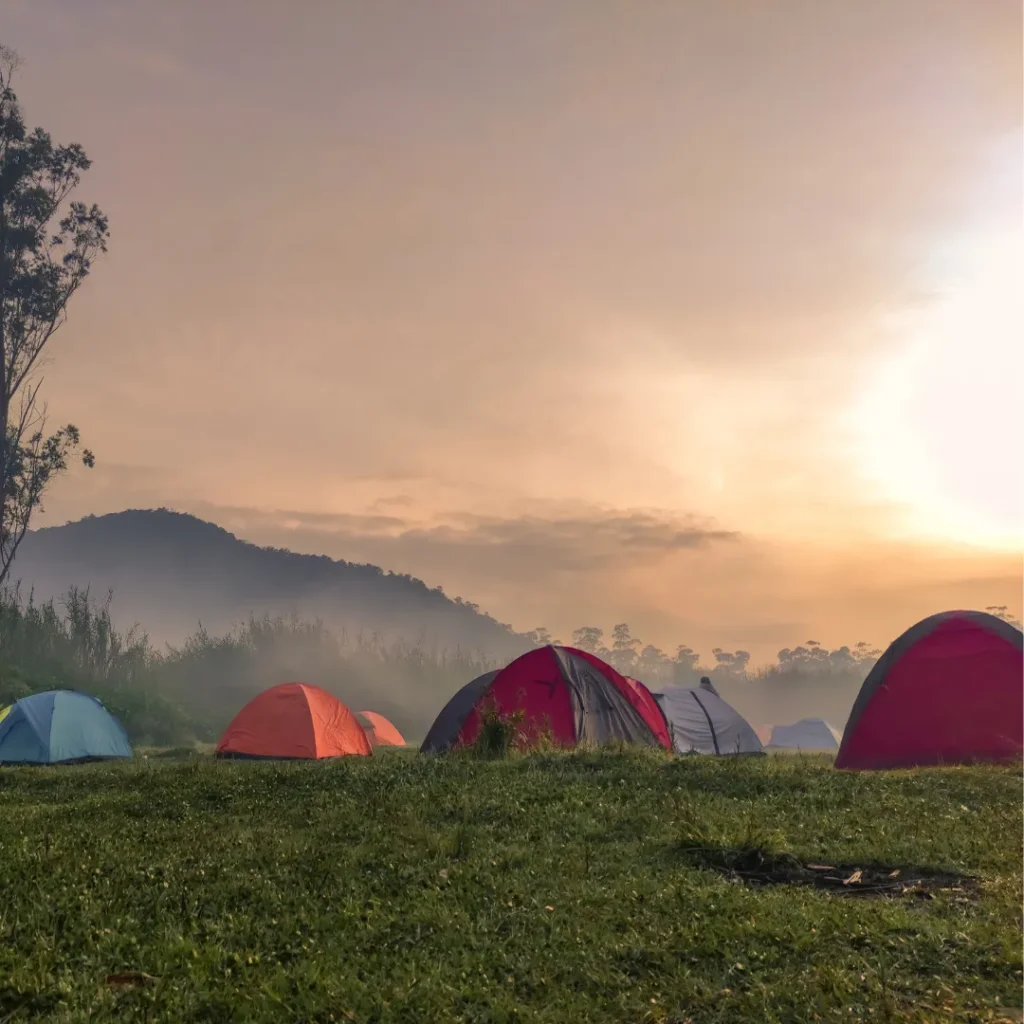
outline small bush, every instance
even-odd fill
[[[486,759],[494,759],[506,757],[522,738],[521,727],[525,716],[523,710],[519,709],[507,714],[501,712],[494,700],[484,702],[480,712],[480,730],[472,748],[475,756]]]

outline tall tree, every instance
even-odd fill
[[[700,666],[700,654],[686,645],[678,645],[676,654],[671,663],[671,682],[678,686],[692,686],[696,685],[702,672]]]
[[[581,650],[596,654],[603,649],[604,632],[600,627],[585,626],[572,631],[572,645]]]
[[[638,655],[635,670],[638,679],[650,685],[660,685],[671,681],[670,662],[665,653],[655,646],[649,644],[644,646]]]
[[[549,630],[544,627],[538,627],[525,634],[531,644],[535,647],[542,647],[550,645],[560,645],[558,641],[553,638]]]
[[[93,453],[80,447],[79,430],[70,423],[48,434],[46,406],[39,401],[44,349],[66,319],[69,301],[84,281],[96,257],[107,249],[108,220],[97,206],[69,200],[91,162],[79,144],[56,145],[42,128],[27,129],[11,82],[19,61],[14,51],[0,46],[0,499],[0,583],[7,579],[15,553],[50,482],[78,455],[86,466],[93,466]]]
[[[633,637],[629,626],[626,622],[613,625],[612,636],[613,642],[611,654],[611,660],[614,667],[620,672],[630,675],[636,671],[637,653],[642,644],[640,640]]]

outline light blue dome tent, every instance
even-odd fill
[[[35,694],[22,698],[0,712],[0,764],[58,764],[112,758],[131,758],[132,746],[123,727],[98,699],[78,691],[55,690]]]

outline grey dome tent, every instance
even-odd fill
[[[653,693],[667,720],[675,751],[679,753],[700,753],[716,755],[762,754],[764,749],[753,728],[736,710],[723,700],[707,677],[703,677],[697,687],[667,687],[660,693]]]
[[[770,749],[792,749],[812,751],[838,751],[842,735],[824,720],[819,718],[804,718],[790,725],[778,725],[773,727],[767,746]]]

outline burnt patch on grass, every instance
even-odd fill
[[[875,898],[932,899],[939,894],[954,900],[971,900],[979,894],[978,881],[972,877],[925,866],[870,863],[824,863],[806,862],[790,854],[776,853],[757,848],[735,848],[720,846],[687,846],[676,847],[679,857],[693,866],[715,871],[733,881],[755,887],[785,885],[811,888],[847,897]]]

